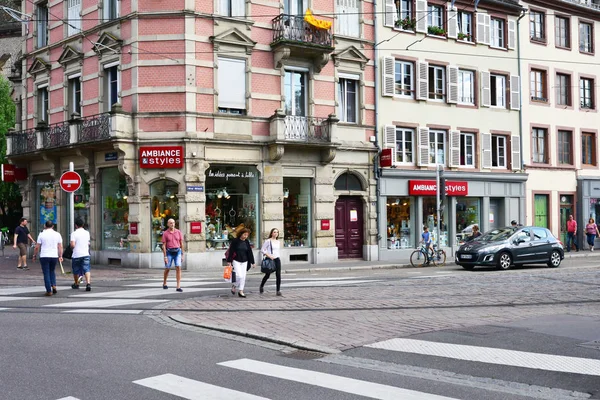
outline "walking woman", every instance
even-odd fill
[[[250,233],[249,229],[244,228],[244,229],[240,231],[237,238],[233,239],[230,245],[227,260],[228,266],[232,266],[236,277],[236,281],[231,288],[231,292],[235,295],[237,284],[238,296],[245,298],[246,296],[243,291],[244,289],[246,277],[246,271],[250,268],[250,264],[254,269],[255,265],[255,262],[251,246],[248,238]]]
[[[279,231],[274,227],[270,232],[269,238],[264,242],[260,252],[266,257],[271,259],[275,262],[276,270],[275,268],[276,280],[276,295],[281,297],[280,285],[281,287],[281,272],[280,249],[280,243],[278,240]],[[261,294],[264,292],[264,286],[271,274],[270,272],[264,274],[259,290]]]
[[[590,251],[594,252],[594,246],[595,238],[599,236],[598,230],[594,220],[593,218],[590,218],[587,225],[586,226],[586,231],[587,241],[590,248]]]

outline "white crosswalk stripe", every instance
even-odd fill
[[[62,313],[75,313],[96,314],[140,314],[145,310],[126,310],[104,309],[76,309],[74,310],[67,310]]]
[[[75,397],[69,396],[70,397],[66,397],[59,399],[56,400],[81,400]]]
[[[166,295],[179,295],[179,292],[176,292],[174,288],[172,289],[165,290],[161,288],[155,289],[135,289],[106,292],[94,292],[78,294],[70,296],[76,298],[83,297],[88,298],[92,297],[109,298],[136,298],[157,296]],[[190,293],[216,290],[211,288],[184,288],[183,291]]]
[[[139,299],[106,299],[102,300],[95,300],[79,302],[70,302],[44,305],[44,307],[67,308],[82,308],[83,306],[87,307],[100,308],[112,307],[129,305],[133,304],[148,303],[157,303],[166,302],[169,300],[161,300]]]
[[[29,297],[9,296],[1,296],[0,299],[0,301],[5,302],[12,301],[27,300],[42,299],[42,297]]]
[[[7,296],[19,294],[30,293],[43,293],[46,291],[44,286],[29,286],[27,287],[16,287],[4,288],[0,289],[0,296]],[[58,291],[64,290],[71,289],[70,286],[57,286]]]

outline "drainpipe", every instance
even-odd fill
[[[380,175],[380,169],[379,165],[381,150],[378,139],[379,127],[378,120],[379,122],[379,78],[380,80],[378,69],[379,61],[377,45],[378,42],[377,35],[379,28],[378,23],[377,0],[373,0],[373,9],[375,10],[374,17],[374,64],[375,84],[374,88],[375,92],[375,116],[374,120],[375,128],[375,145],[377,150],[377,154],[374,158],[374,174],[376,181],[376,214],[377,238],[377,243],[378,261],[379,259],[379,248],[382,238],[380,230],[380,221],[381,217],[380,212],[380,194],[381,190]]]
[[[521,158],[521,170],[525,169],[524,168],[523,145],[523,126],[522,128],[523,120],[523,91],[521,71],[521,65],[520,26],[520,22],[522,18],[526,15],[527,9],[523,8],[521,11],[521,14],[517,20],[516,34],[517,38],[517,50],[518,72],[520,89],[519,92],[520,99],[519,100],[520,105],[519,112],[519,131],[521,155],[520,160]]]

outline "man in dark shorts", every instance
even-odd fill
[[[20,219],[20,223],[15,230],[14,238],[14,242],[13,249],[19,248],[19,255],[17,269],[28,269],[27,262],[27,249],[29,244],[28,239],[35,243],[35,241],[31,235],[27,227],[28,220],[24,217]]]

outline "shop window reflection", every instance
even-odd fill
[[[161,180],[151,184],[150,186],[152,221],[151,247],[153,251],[162,251],[162,235],[167,226],[167,221],[171,218],[175,220],[175,228],[179,230],[179,207],[177,193],[178,195],[178,183],[168,180]]]
[[[312,218],[311,195],[311,178],[284,178],[283,182],[284,188],[284,246],[289,247],[311,247]]]
[[[423,197],[423,227],[427,226],[430,232],[433,234],[434,242],[437,242],[436,233],[437,235],[437,223],[436,202],[436,198],[431,196]],[[440,247],[448,247],[448,234],[446,222],[448,218],[447,213],[447,207],[445,207],[443,211],[440,212]]]
[[[106,168],[102,170],[101,177],[102,209],[102,249],[124,251],[129,250],[129,245],[127,239],[129,231],[129,208],[127,200],[126,181],[124,177],[119,173],[118,168]],[[74,204],[78,205],[77,198]]]
[[[456,232],[457,240],[459,243],[464,240],[472,234],[472,227],[477,224],[481,230],[481,221],[480,214],[481,216],[480,199],[478,198],[463,198],[457,197],[456,210],[456,219],[457,227]]]
[[[411,218],[412,212],[411,207],[412,205],[411,198],[406,197],[404,198],[388,198],[386,203],[387,207],[387,249],[404,249],[414,247],[414,238],[411,234]]]

